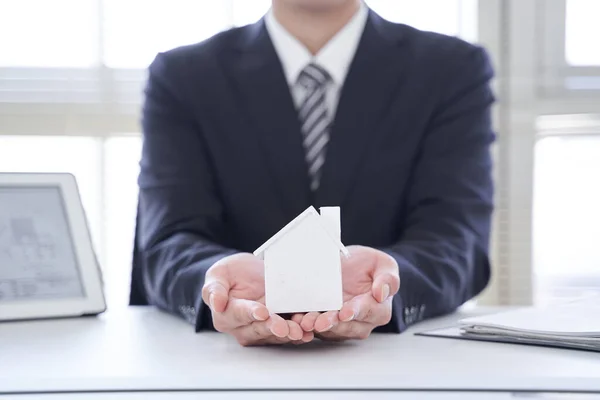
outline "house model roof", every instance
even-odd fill
[[[303,212],[274,235],[253,253],[256,256],[262,259],[266,250],[294,228],[306,218],[311,217],[309,216],[317,217],[318,224],[323,230],[334,244],[338,247],[339,251],[347,257],[349,256],[349,252],[340,240],[335,237],[326,227],[321,220],[322,216],[318,213],[314,207],[312,205]]]

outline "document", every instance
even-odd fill
[[[421,333],[425,336],[433,336],[537,345],[587,350],[600,351],[600,296],[586,299],[578,300],[541,308],[525,308],[507,312],[478,317],[464,319],[459,322],[459,326],[451,328]]]
[[[554,336],[581,337],[600,337],[600,298],[594,297],[587,299],[568,302],[542,308],[527,308],[491,315],[466,319],[459,321],[463,328],[479,331],[484,328],[507,332],[537,334]]]
[[[83,297],[84,293],[74,246],[60,187],[41,187],[37,188],[16,186],[0,188],[0,302],[3,302]]]

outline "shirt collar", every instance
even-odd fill
[[[307,48],[285,29],[276,19],[271,9],[265,17],[266,27],[282,65],[289,85],[294,86],[301,72],[309,63],[313,62],[326,70],[331,76],[334,83],[342,86],[354,56],[367,21],[368,9],[362,1],[360,9],[344,27],[314,56],[309,52]]]

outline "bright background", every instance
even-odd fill
[[[496,122],[500,140],[497,148],[498,210],[495,223],[493,250],[495,280],[483,301],[496,304],[518,304],[578,296],[600,288],[600,175],[600,24],[596,23],[600,8],[599,0],[560,0],[541,2],[526,0],[369,0],[367,4],[387,19],[485,44],[499,70],[496,87],[500,100]],[[224,29],[257,21],[268,9],[270,0],[0,0],[0,171],[72,172],[77,177],[98,255],[104,271],[109,308],[124,307],[127,303],[137,190],[136,182],[141,145],[138,122],[145,70],[157,52],[202,40]],[[542,36],[533,37],[534,25],[539,25]]]

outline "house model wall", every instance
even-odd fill
[[[310,207],[282,229],[253,254],[263,258],[265,266],[266,305],[271,313],[291,313],[319,311],[339,310],[343,303],[341,264],[340,254],[349,255],[340,239],[340,207],[322,207],[320,215],[314,208]]]

